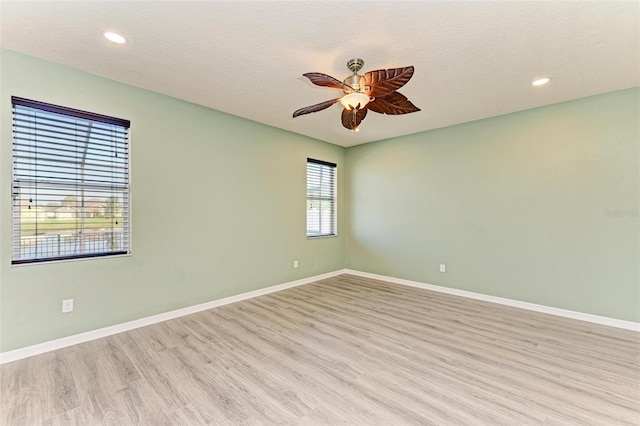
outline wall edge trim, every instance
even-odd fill
[[[301,279],[235,295],[150,316],[69,336],[64,337],[9,351],[0,353],[0,365],[48,352],[124,332],[188,315],[268,294],[303,285],[344,274],[346,270],[342,269]]]
[[[357,276],[385,281],[396,284],[420,288],[424,289],[493,303],[559,316],[633,331],[640,332],[640,323],[574,311],[510,299],[462,290],[398,278],[371,273],[346,268],[344,273]]]

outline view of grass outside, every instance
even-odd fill
[[[54,234],[70,232],[76,232],[80,223],[83,222],[83,226],[84,230],[98,230],[108,228],[122,229],[122,217],[108,218],[99,218],[72,219],[46,219],[42,221],[35,221],[32,219],[21,220],[21,236],[30,236],[55,233]]]
[[[34,203],[36,195],[21,198],[20,219],[21,237],[55,233],[62,233],[91,231],[117,228],[122,229],[123,221],[122,203],[117,197],[101,198],[95,197],[84,199],[69,194],[60,201],[48,201],[45,206]]]
[[[20,204],[19,258],[30,258],[53,257],[120,250],[124,242],[123,203],[119,197],[101,197],[95,192],[85,198],[69,195],[61,199],[52,197],[50,191],[48,197],[43,195],[42,200],[38,204],[35,192],[24,191],[31,194],[20,197]]]

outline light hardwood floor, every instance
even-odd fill
[[[0,366],[2,425],[131,425],[189,425],[350,424],[357,425],[451,424],[487,425],[544,424],[613,425],[640,424],[640,333],[632,332],[348,275],[344,275],[188,316]]]

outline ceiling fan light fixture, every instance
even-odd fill
[[[359,110],[364,108],[368,104],[370,100],[369,96],[362,93],[357,92],[353,92],[345,95],[340,99],[341,104],[348,110],[358,109]]]

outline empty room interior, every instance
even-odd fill
[[[235,1],[1,1],[0,13],[0,425],[402,425],[406,424],[469,425],[640,425],[640,3],[636,1],[460,1]]]

